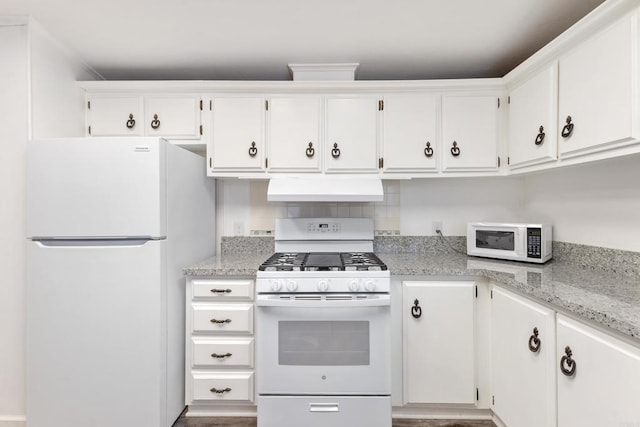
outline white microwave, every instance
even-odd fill
[[[475,222],[467,224],[467,254],[475,256],[538,263],[543,263],[552,258],[552,226],[547,224],[508,223]]]

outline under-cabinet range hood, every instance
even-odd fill
[[[311,177],[286,177],[272,178],[269,183],[267,196],[269,201],[290,202],[370,202],[383,201],[383,189],[382,182],[379,178],[356,176],[328,176],[324,175]]]

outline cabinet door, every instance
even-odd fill
[[[321,98],[316,96],[298,97],[272,98],[269,102],[269,124],[268,128],[269,142],[269,172],[319,172],[321,168],[320,163],[321,154],[320,141]]]
[[[558,314],[557,331],[557,357],[558,427],[572,427],[630,426],[640,424],[640,349],[598,331],[564,316]],[[567,346],[571,353],[571,360],[575,361],[573,375],[567,376],[559,370],[562,365],[570,373],[572,369],[562,358],[567,356]]]
[[[428,282],[403,282],[403,319],[404,333],[403,342],[404,362],[403,367],[404,403],[443,403],[476,404],[475,367],[475,283],[471,281],[454,281],[448,282],[430,281]]]
[[[493,410],[507,426],[530,427],[550,427],[555,425],[556,408],[555,377],[555,319],[553,311],[530,301],[498,288],[493,288],[491,305],[492,369]]]
[[[559,131],[565,133],[559,137],[559,150],[561,159],[637,142],[632,139],[639,137],[633,123],[637,125],[638,103],[636,87],[638,79],[637,56],[637,41],[636,18],[635,14],[623,19],[601,33],[588,40],[559,60]],[[567,126],[574,125],[570,132]],[[571,124],[566,123],[570,116]]]
[[[335,97],[327,99],[327,145],[325,157],[325,171],[330,172],[376,172],[378,168],[377,143],[378,119],[378,97]]]
[[[497,142],[498,96],[444,96],[442,103],[442,160],[444,172],[473,171],[497,170]]]
[[[207,155],[211,172],[262,171],[265,165],[264,144],[264,132],[265,100],[261,97],[219,97],[213,99],[212,114],[212,137],[208,146]]]
[[[193,95],[181,96],[164,96],[145,96],[145,105],[144,109],[145,113],[145,135],[152,136],[161,136],[172,139],[200,139],[201,111],[201,100],[200,96]]]
[[[539,72],[531,78],[511,91],[509,97],[509,139],[508,144],[511,169],[537,164],[557,159],[557,129],[556,110],[557,88],[557,66],[555,61],[552,65]]]
[[[93,136],[142,136],[144,133],[143,100],[142,96],[124,96],[118,97],[95,94],[88,95],[88,121],[90,128],[90,134]]]
[[[427,95],[396,94],[384,96],[383,123],[382,157],[384,161],[383,168],[384,172],[423,172],[430,171],[435,172],[437,167],[437,136],[436,132],[438,97]]]

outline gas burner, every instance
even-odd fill
[[[259,270],[264,271],[300,271],[307,255],[306,253],[275,253],[259,267]]]
[[[386,266],[375,254],[367,252],[353,252],[349,253],[329,252],[319,252],[315,253],[276,253],[272,256],[259,267],[259,271],[308,271],[312,272],[331,271],[383,271],[388,270]]]

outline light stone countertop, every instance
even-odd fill
[[[388,266],[392,276],[481,276],[501,284],[510,289],[556,308],[590,320],[619,332],[640,342],[640,277],[593,270],[561,261],[552,260],[542,265],[505,261],[491,260],[452,253],[434,254],[399,253],[378,253],[379,258]],[[186,276],[254,276],[260,264],[269,257],[272,253],[234,254],[211,257],[183,270]]]

